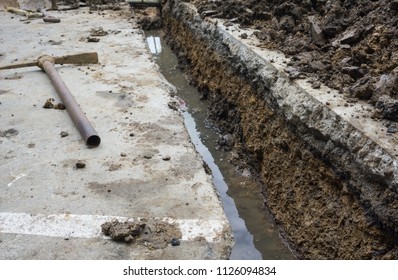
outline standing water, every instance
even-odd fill
[[[183,113],[184,121],[192,141],[212,172],[214,184],[221,198],[225,212],[231,226],[236,242],[229,259],[295,259],[292,254],[282,241],[277,230],[274,226],[272,217],[264,206],[260,191],[260,186],[248,176],[243,176],[237,173],[235,167],[225,159],[229,155],[225,152],[216,148],[219,136],[215,131],[206,126],[207,109],[208,103],[200,100],[200,95],[197,90],[188,83],[183,74],[177,67],[178,60],[171,50],[161,38],[160,32],[154,31],[146,33],[148,46],[164,77],[177,88],[177,94],[179,98],[183,99],[187,107]]]

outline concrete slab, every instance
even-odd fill
[[[205,173],[202,160],[195,150],[185,129],[180,113],[169,107],[174,89],[159,73],[146,45],[144,37],[126,6],[120,11],[89,12],[86,8],[62,12],[52,12],[53,16],[61,18],[61,24],[45,24],[41,19],[22,21],[23,17],[0,11],[0,66],[34,59],[44,54],[55,56],[92,51],[98,52],[100,63],[95,65],[69,65],[57,66],[57,70],[102,139],[99,147],[90,149],[85,144],[71,120],[66,110],[44,109],[43,104],[51,97],[55,103],[61,102],[48,77],[37,67],[0,71],[0,259],[227,259],[234,241],[210,175]],[[101,232],[101,224],[115,218],[147,224],[142,236],[129,243],[112,241]],[[180,246],[173,246],[169,243],[173,237],[181,241]],[[76,168],[76,162],[85,162],[85,168]],[[104,36],[94,35],[101,28],[105,31]],[[99,42],[89,42],[88,38],[98,38]],[[68,132],[66,137],[61,137],[61,132]]]

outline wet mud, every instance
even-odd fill
[[[162,249],[166,248],[170,244],[173,246],[179,246],[181,242],[180,240],[182,236],[181,231],[174,225],[159,220],[151,219],[143,219],[137,222],[127,221],[119,221],[118,218],[100,225],[105,236],[109,236],[112,240],[120,242],[133,243],[140,244],[147,247],[151,250]]]
[[[388,187],[388,180],[367,173],[366,168],[359,165],[347,147],[341,146],[308,127],[299,120],[287,120],[284,113],[270,93],[270,82],[259,79],[255,71],[246,65],[222,42],[220,34],[208,22],[204,30],[201,20],[193,9],[186,9],[179,5],[180,1],[168,1],[163,8],[163,25],[168,37],[168,42],[179,57],[181,66],[190,78],[192,84],[200,89],[203,98],[209,100],[209,118],[223,136],[219,141],[220,147],[230,152],[230,159],[241,171],[250,170],[257,181],[261,184],[266,205],[271,211],[284,239],[290,246],[298,258],[306,259],[398,259],[397,208],[397,194],[393,189]],[[234,4],[228,5],[221,4],[234,12]],[[215,6],[212,13],[219,15]],[[206,9],[200,9],[202,16]],[[266,1],[246,1],[259,3]],[[228,1],[241,4],[241,1]],[[210,1],[215,4],[221,1]],[[321,110],[318,114],[325,114]],[[267,1],[273,3],[278,1]]]

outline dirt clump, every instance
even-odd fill
[[[349,97],[367,101],[374,105],[381,118],[395,121],[398,120],[398,98],[397,94],[398,80],[398,22],[397,11],[398,1],[358,1],[348,0],[330,1],[310,0],[306,1],[296,0],[285,1],[279,0],[251,0],[247,1],[237,0],[191,0],[197,7],[202,17],[223,18],[238,24],[243,29],[250,27],[256,31],[252,32],[261,42],[262,47],[280,50],[291,58],[289,65],[301,74],[295,77],[311,77],[344,94]]]
[[[134,11],[133,18],[137,18],[137,23],[145,30],[155,30],[160,29],[162,25],[161,14],[159,8],[153,7],[146,8],[144,7],[142,8],[136,7],[132,10]]]
[[[103,234],[110,237],[115,241],[119,241],[129,243],[133,242],[136,244],[145,246],[151,250],[163,249],[170,245],[171,246],[179,246],[181,242],[182,233],[176,225],[155,219],[141,219],[136,222],[130,221],[129,220],[122,222],[117,219],[113,219],[112,221],[102,224],[101,227]]]
[[[135,223],[128,221],[122,222],[118,222],[120,221],[116,219],[109,222],[107,222],[101,225],[102,231],[103,232],[105,236],[110,236],[113,240],[118,241],[130,242],[132,241],[137,237],[141,235],[142,230],[145,226],[145,224],[143,223]]]
[[[104,27],[100,27],[98,28],[94,28],[90,30],[90,36],[105,36],[109,34],[107,30],[106,32],[103,28]]]
[[[0,137],[3,137],[10,138],[19,134],[19,133],[16,129],[12,128],[10,129],[8,129],[4,131],[0,130]]]
[[[62,103],[55,103],[55,100],[53,98],[49,98],[49,100],[48,98],[43,106],[43,108],[47,109],[51,109],[64,110],[66,109],[65,105]]]

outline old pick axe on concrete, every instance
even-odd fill
[[[74,55],[70,55],[58,57],[54,57],[47,55],[40,56],[36,61],[17,64],[0,67],[0,70],[34,66],[37,66],[46,72],[50,79],[73,121],[88,146],[92,147],[96,147],[100,144],[101,140],[97,133],[94,129],[85,115],[82,111],[56,70],[53,64],[93,64],[98,63],[98,54],[94,52],[95,53],[83,53]]]

